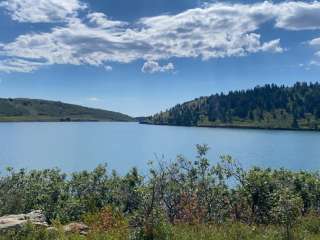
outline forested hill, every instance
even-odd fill
[[[143,123],[167,125],[192,126],[231,127],[260,128],[283,129],[320,129],[320,83],[297,83],[292,87],[272,85],[259,86],[249,90],[232,91],[227,94],[217,94],[206,97],[201,97],[194,100],[176,106],[166,111],[155,115],[144,120]]]
[[[53,101],[42,100],[34,99],[24,99],[20,98],[14,99],[9,98],[9,99],[0,98],[0,121],[133,121],[132,117],[116,112],[108,111],[99,109],[95,109],[76,105]]]

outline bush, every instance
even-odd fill
[[[100,233],[107,233],[114,236],[117,236],[117,239],[127,239],[129,234],[128,232],[129,230],[128,223],[122,213],[115,209],[110,206],[109,206],[100,210],[99,212],[95,213],[87,214],[83,217],[84,221],[89,227],[91,232],[90,234],[96,235]]]
[[[8,232],[0,234],[0,240],[56,240],[57,238],[57,234],[53,232],[46,231],[46,229],[42,227],[38,227],[33,225],[29,223],[22,227],[21,229],[17,230],[12,230]]]
[[[320,217],[312,214],[304,218],[299,223],[300,226],[299,227],[301,230],[307,232],[311,234],[316,234],[316,235],[320,234]]]
[[[119,176],[114,172],[108,173],[106,165],[101,165],[92,171],[81,171],[68,176],[57,169],[25,171],[25,170],[15,171],[9,168],[7,173],[0,176],[0,215],[8,214],[25,213],[35,209],[43,210],[50,224],[56,220],[63,224],[72,221],[84,221],[92,227],[88,239],[183,239],[187,232],[194,237],[198,234],[199,238],[220,239],[227,236],[231,239],[268,239],[282,233],[281,228],[285,228],[286,238],[301,237],[307,238],[319,234],[320,176],[318,172],[296,172],[283,169],[278,170],[258,168],[244,169],[230,156],[223,156],[218,163],[213,164],[205,157],[209,148],[205,145],[197,145],[197,157],[192,161],[180,155],[172,162],[159,161],[157,165],[151,165],[149,173],[144,177],[140,175],[137,169],[132,169],[127,175]],[[11,239],[31,238],[50,239],[52,233],[36,229],[26,228],[12,235]],[[65,236],[62,234],[59,239],[84,238],[76,235]],[[209,235],[215,233],[215,238]]]

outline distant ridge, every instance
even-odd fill
[[[291,87],[273,85],[258,86],[253,89],[237,91],[231,91],[227,94],[222,93],[213,95],[206,97],[201,97],[185,103],[176,105],[172,108],[141,120],[139,123],[165,125],[212,127],[243,128],[280,129],[305,130],[320,130],[320,83],[297,83]]]
[[[92,108],[71,104],[61,102],[57,101],[53,101],[37,99],[17,98],[0,98],[0,122],[6,122],[37,121],[121,121],[125,122],[130,121],[134,121],[134,119],[127,115],[121,113],[99,109]]]

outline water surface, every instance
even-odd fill
[[[41,169],[45,168],[58,167],[67,172],[93,168],[102,163],[107,163],[109,167],[123,173],[134,166],[145,171],[147,161],[163,157],[172,161],[180,152],[190,159],[195,156],[195,145],[205,143],[209,145],[211,149],[208,155],[212,162],[216,162],[220,155],[229,154],[241,162],[244,167],[258,166],[278,168],[283,167],[295,170],[320,170],[320,132],[310,132],[234,129],[204,128],[142,125],[135,123],[0,123],[0,168],[2,172],[5,167],[10,166],[16,168]]]

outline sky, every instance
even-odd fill
[[[55,100],[121,112],[134,116],[146,116],[200,96],[240,89],[245,89],[269,83],[291,85],[298,81],[316,82],[320,80],[320,1],[253,1],[154,0],[0,0],[0,97],[22,97]]]

